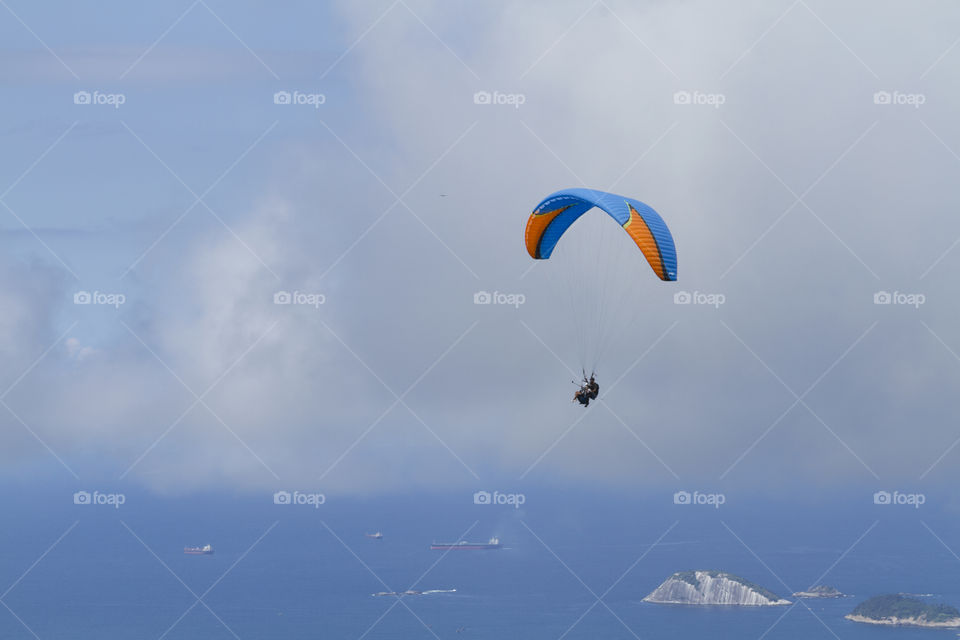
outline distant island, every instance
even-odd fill
[[[772,592],[743,578],[726,572],[697,570],[674,573],[655,590],[643,599],[644,602],[663,604],[758,606],[768,606],[787,605],[791,602],[781,598]]]
[[[941,604],[927,604],[917,599],[898,594],[890,594],[871,598],[858,605],[846,618],[853,621],[872,624],[942,628],[953,628],[960,627],[960,611],[952,606]]]
[[[837,598],[846,597],[843,593],[831,586],[823,585],[817,585],[805,591],[796,592],[792,594],[794,597],[807,598]]]

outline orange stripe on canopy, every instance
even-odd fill
[[[533,215],[528,219],[525,235],[525,240],[527,251],[532,258],[538,259],[537,250],[542,236],[547,227],[552,223],[554,219],[573,205],[567,205],[557,209]]]
[[[659,247],[646,222],[628,202],[630,217],[623,227],[636,243],[657,275],[662,280],[668,280]]]

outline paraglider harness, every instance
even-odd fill
[[[583,379],[578,390],[575,394],[573,400],[578,402],[585,407],[589,405],[590,400],[597,399],[599,392],[599,385],[595,380],[595,373],[592,372],[589,379],[583,371]],[[579,384],[575,382],[573,384]]]

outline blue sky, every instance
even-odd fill
[[[906,14],[894,8],[809,2],[749,3],[720,9],[709,3],[496,3],[458,7],[425,2],[284,4],[200,2],[150,6],[7,3],[1,18],[4,150],[0,162],[2,270],[2,440],[9,474],[44,477],[123,478],[156,491],[270,490],[282,482],[364,493],[525,481],[662,487],[666,493],[690,486],[862,485],[865,489],[953,482],[960,343],[952,272],[960,266],[955,178],[960,166],[952,6]],[[637,317],[602,366],[606,402],[584,415],[568,403],[578,337],[546,263],[531,269],[520,238],[525,217],[544,194],[583,184],[640,197],[663,213],[678,243],[680,282],[658,283],[633,256],[610,256],[614,271],[637,274],[626,305]],[[474,306],[473,294],[482,290],[525,294],[521,309]],[[677,291],[723,293],[721,309],[673,304]],[[278,290],[324,296],[322,306],[273,304]],[[73,304],[79,291],[124,295],[121,306]],[[873,303],[882,290],[924,296],[921,306]],[[323,96],[321,106],[274,103],[277,91]],[[122,96],[123,104],[74,104],[79,91]],[[477,92],[523,97],[521,106],[476,103]],[[590,251],[589,232],[569,242]]]

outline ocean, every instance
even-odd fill
[[[187,497],[160,497],[134,492],[120,505],[75,505],[65,492],[10,490],[6,495],[0,539],[0,638],[80,639],[145,638],[499,638],[557,639],[562,638],[910,639],[955,636],[955,631],[875,627],[843,619],[860,600],[883,593],[915,593],[928,600],[960,605],[960,561],[949,549],[960,549],[960,534],[953,511],[930,500],[919,509],[900,505],[873,505],[868,494],[798,505],[774,498],[730,500],[720,507],[672,504],[671,495],[572,491],[541,487],[526,494],[522,507],[474,504],[470,492],[368,499],[328,496],[323,505],[276,505],[269,494],[260,497],[209,494]],[[642,598],[676,570],[717,569],[735,573],[792,600],[790,592],[825,582],[852,596],[833,600],[804,600],[793,606],[755,608],[667,606],[643,603]],[[498,535],[505,548],[493,551],[430,551],[431,541],[454,541],[461,537],[476,542]],[[376,591],[449,590],[404,598],[372,596]],[[209,544],[217,551],[211,556],[184,556],[183,546]],[[382,530],[382,541],[364,536]]]

